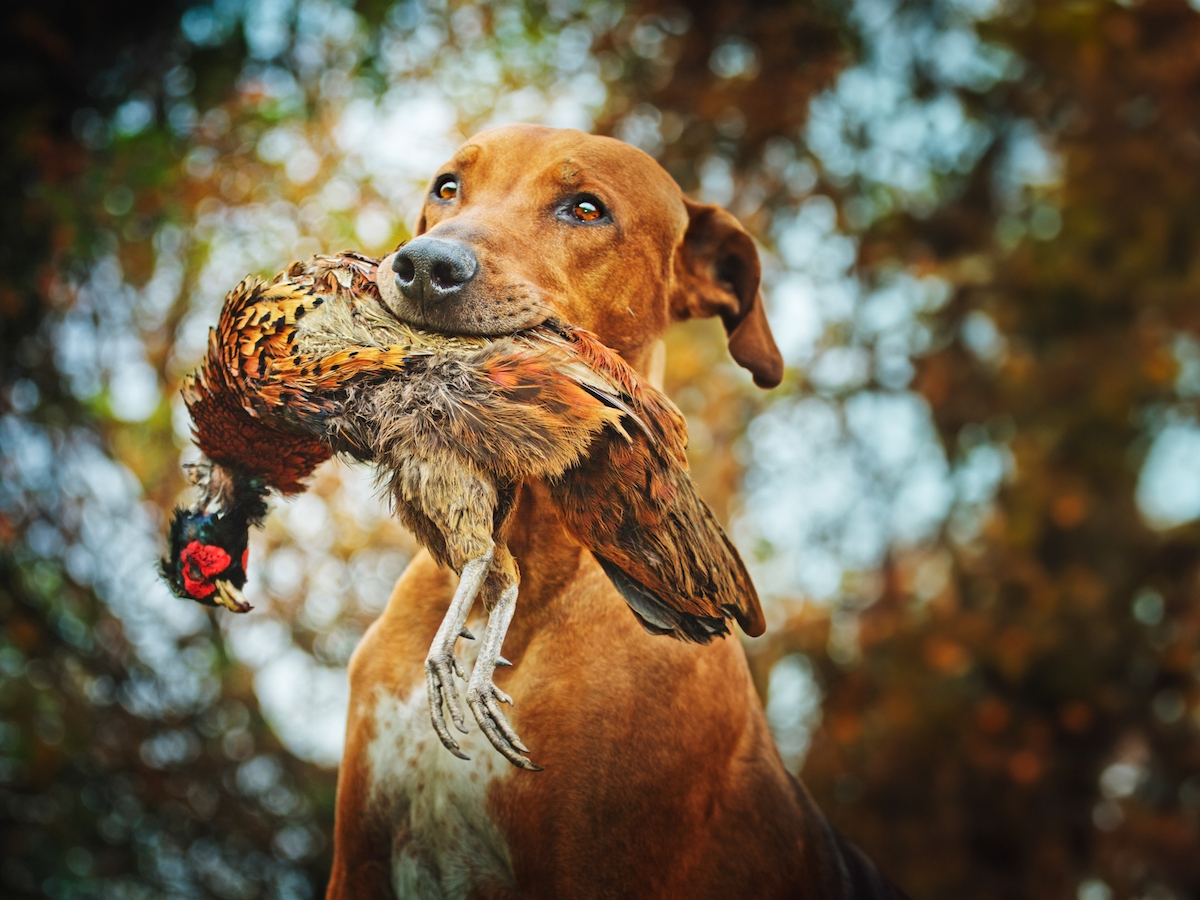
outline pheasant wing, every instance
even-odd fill
[[[647,630],[701,643],[728,632],[724,619],[733,617],[747,634],[755,637],[765,631],[765,622],[755,588],[741,558],[685,470],[639,435],[631,443],[606,434],[587,459],[551,486],[567,529],[585,546],[591,550]]]
[[[742,560],[687,473],[686,422],[677,408],[617,355],[587,332],[573,330],[566,336],[578,350],[581,359],[615,391],[640,426],[624,434],[604,433],[584,461],[551,484],[567,529],[594,554],[646,629],[701,643],[729,632],[725,619],[734,617],[746,633],[756,637],[766,629],[756,590]]]
[[[587,370],[568,346],[543,340],[535,333],[489,341],[466,353],[441,353],[423,364],[421,421],[436,420],[436,430],[414,422],[431,445],[431,451],[467,455],[486,472],[514,482],[529,478],[554,478],[579,461],[599,434],[609,427],[624,434],[623,419],[633,415],[611,384]],[[411,427],[401,419],[394,427]]]

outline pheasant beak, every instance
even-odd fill
[[[216,588],[216,594],[213,600],[218,604],[235,613],[245,613],[253,609],[240,590],[227,580],[217,580],[215,584]]]

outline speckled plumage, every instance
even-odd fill
[[[427,663],[435,727],[446,746],[459,753],[441,715],[443,697],[457,726],[464,727],[453,682],[455,644],[477,592],[497,622],[489,627],[467,700],[489,739],[515,764],[533,768],[496,703],[509,700],[490,681],[520,582],[518,569],[503,539],[519,485],[528,478],[546,481],[568,532],[594,553],[647,630],[701,643],[728,632],[726,617],[736,618],[748,633],[761,634],[764,624],[754,588],[739,557],[687,475],[685,421],[671,402],[590,333],[552,322],[502,338],[451,337],[422,331],[393,318],[378,300],[374,260],[351,252],[294,264],[268,284],[248,279],[230,294],[200,373],[184,386],[200,447],[218,465],[285,492],[298,490],[302,479],[334,449],[375,461],[400,517],[437,560],[462,574],[462,583]]]
[[[303,490],[302,480],[333,453],[321,427],[325,417],[337,408],[341,393],[355,377],[379,377],[402,370],[419,332],[398,333],[395,345],[377,344],[368,325],[373,316],[385,317],[374,285],[375,260],[347,252],[294,263],[268,283],[250,276],[228,294],[216,328],[210,330],[208,353],[199,370],[184,381],[183,394],[193,420],[197,445],[213,463],[262,477],[269,487],[288,494]],[[296,344],[306,317],[321,318],[320,309],[331,299],[329,318],[344,337],[336,347],[318,337],[301,348]]]
[[[353,385],[402,372],[408,359],[420,352],[421,331],[398,329],[391,344],[377,342],[370,327],[375,317],[392,321],[380,305],[374,283],[375,260],[350,252],[293,264],[269,282],[248,277],[228,294],[216,327],[210,330],[208,352],[199,369],[185,379],[182,392],[192,418],[197,445],[209,460],[191,473],[199,495],[188,508],[175,510],[162,570],[173,590],[182,597],[244,613],[251,608],[239,592],[247,577],[241,562],[248,528],[259,523],[265,512],[265,497],[272,489],[288,495],[304,490],[303,480],[334,452],[325,425]],[[186,551],[194,540],[202,547],[218,547],[230,561],[223,569],[201,571]],[[335,347],[320,332],[303,347],[296,346],[306,318],[327,322],[338,336]]]

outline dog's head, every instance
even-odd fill
[[[461,147],[433,178],[413,240],[383,261],[377,281],[386,304],[404,321],[446,332],[482,335],[507,334],[555,317],[593,332],[637,366],[644,366],[649,349],[672,320],[719,315],[727,330],[731,355],[765,388],[780,383],[783,364],[765,317],[760,290],[760,266],[753,240],[732,215],[717,207],[695,203],[685,198],[671,177],[649,156],[624,142],[571,130],[522,125],[486,130]]]

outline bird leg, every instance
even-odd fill
[[[491,610],[479,654],[467,687],[467,701],[479,725],[494,747],[514,765],[530,771],[542,771],[542,767],[538,766],[520,754],[530,752],[512,728],[499,706],[500,701],[512,705],[512,699],[495,685],[493,675],[496,665],[510,665],[500,654],[502,644],[514,613],[518,594],[518,585],[514,583],[506,587]]]
[[[425,662],[427,691],[433,726],[444,746],[460,759],[469,759],[449,732],[443,713],[443,699],[456,728],[463,733],[468,733],[453,676],[465,679],[461,665],[455,655],[455,648],[458,637],[464,636],[466,620],[480,589],[486,580],[492,562],[494,550],[490,547],[485,554],[468,562],[463,566],[459,583],[446,614],[436,634]]]

